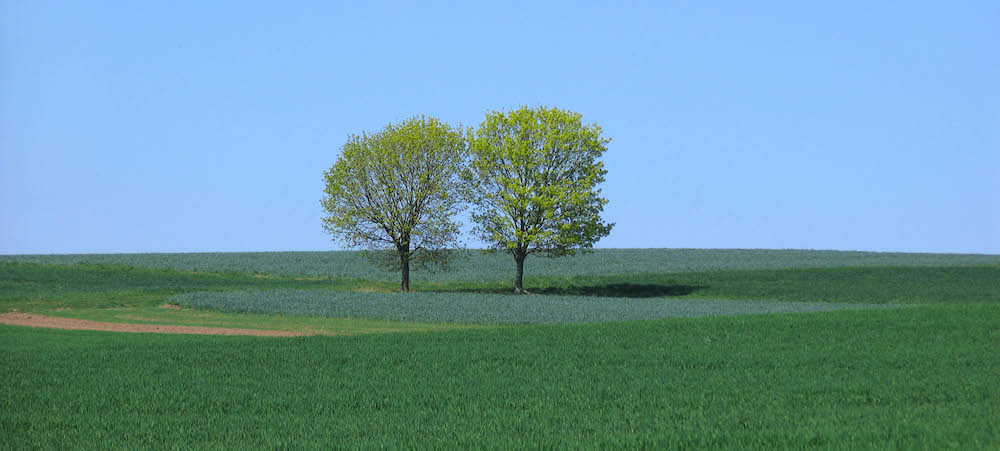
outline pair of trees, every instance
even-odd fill
[[[524,261],[532,253],[556,257],[574,254],[577,249],[589,249],[614,226],[603,221],[600,215],[607,200],[600,197],[599,185],[607,172],[600,159],[610,140],[602,137],[599,126],[582,124],[580,114],[556,108],[521,108],[508,112],[492,111],[475,131],[454,128],[432,117],[413,117],[374,134],[350,135],[336,163],[325,174],[326,186],[322,205],[328,215],[323,218],[323,228],[350,247],[363,247],[367,256],[401,269],[401,291],[409,291],[409,272],[411,265],[446,263],[459,242],[459,226],[455,216],[468,205],[472,207],[473,233],[490,246],[488,251],[510,252],[516,263],[515,293],[523,293]]]

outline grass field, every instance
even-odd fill
[[[68,257],[4,257],[0,267],[0,312],[15,310],[106,321],[342,332],[351,336],[286,338],[182,336],[0,327],[0,430],[6,447],[310,447],[336,445],[363,447],[539,447],[543,446],[933,448],[1000,448],[1000,352],[1000,258],[993,256],[838,253],[807,251],[702,251],[602,250],[583,259],[529,261],[526,287],[537,295],[512,297],[506,273],[488,273],[480,262],[423,280],[413,288],[437,293],[394,294],[395,275],[352,277],[365,268],[320,273],[315,259],[302,258],[300,271],[287,259],[299,254],[192,254],[186,267],[171,255],[119,256],[83,264]],[[697,313],[709,305],[728,316],[648,319],[650,312]],[[600,323],[472,326],[466,323],[610,321]],[[854,304],[906,307],[821,312]],[[261,256],[278,255],[285,262],[266,270]],[[168,302],[200,307],[194,310],[159,308]],[[422,312],[427,316],[385,316],[386,311]],[[196,266],[213,259],[247,265]]]
[[[994,388],[999,367],[996,308],[933,306],[889,311],[709,318],[572,326],[530,326],[479,331],[285,339],[135,335],[0,328],[2,380],[0,424],[10,447],[101,446],[306,446],[332,442],[367,447],[412,445],[484,447],[539,446],[803,447],[807,446],[981,449],[995,447],[1000,439],[1000,396]]]

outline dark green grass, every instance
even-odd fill
[[[935,267],[903,266],[899,267],[860,267],[741,270],[662,274],[637,274],[610,276],[583,276],[567,278],[529,277],[525,283],[529,291],[536,294],[638,297],[685,297],[823,302],[915,304],[920,303],[1000,303],[1000,266],[947,266]],[[509,284],[453,282],[415,286],[419,289],[490,293],[508,293],[513,290]]]
[[[848,309],[876,308],[885,304],[816,303],[767,301],[680,299],[609,297],[551,295],[543,296],[523,296],[507,294],[442,293],[362,293],[342,291],[277,289],[265,291],[205,292],[172,296],[168,301],[186,307],[238,313],[273,314],[374,320],[462,323],[467,324],[538,324],[628,321],[677,317],[692,317],[726,315],[817,312]]]
[[[592,253],[556,259],[533,256],[526,261],[528,277],[564,277],[748,269],[861,266],[901,266],[1000,265],[1000,255],[966,254],[934,254],[793,250],[687,249],[599,249]],[[0,256],[0,261],[59,264],[83,263],[184,270],[241,272],[291,276],[296,275],[390,281],[397,281],[400,275],[371,266],[357,251],[329,252],[188,253],[174,254],[101,254]],[[433,273],[415,272],[411,275],[415,281],[433,281],[512,282],[515,262],[509,254],[485,255],[477,251],[462,251],[450,270]]]
[[[822,445],[839,448],[984,449],[1000,447],[1000,390],[995,389],[1000,368],[1000,306],[968,304],[801,315],[723,317],[571,326],[528,326],[477,331],[289,339],[179,336],[40,330],[0,325],[0,435],[9,448],[126,447],[408,447],[490,447],[801,448]]]
[[[240,289],[301,288],[347,289],[376,288],[391,289],[391,284],[381,284],[374,282],[335,280],[299,280],[292,278],[258,277],[249,274],[231,273],[197,273],[172,270],[115,266],[75,265],[49,265],[0,263],[0,313],[16,309],[23,311],[61,307],[101,307],[142,306],[162,304],[169,295],[197,291],[220,291]]]

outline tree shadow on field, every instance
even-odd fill
[[[579,286],[575,285],[560,287],[544,287],[533,289],[527,289],[532,293],[550,295],[572,295],[589,296],[642,298],[672,296],[685,296],[707,287],[708,286],[675,284],[666,285],[656,284],[612,283],[612,284]]]
[[[577,285],[533,287],[528,284],[525,289],[532,294],[541,295],[561,295],[609,297],[647,298],[658,297],[684,296],[709,287],[702,285],[667,284],[616,283],[611,284]],[[511,289],[506,288],[474,289],[464,289],[456,291],[463,292],[470,292],[504,294],[514,294]]]

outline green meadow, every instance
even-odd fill
[[[0,312],[27,312],[97,321],[315,331],[337,335],[285,338],[73,331],[0,325],[0,430],[7,448],[134,447],[510,447],[941,448],[984,449],[1000,447],[1000,352],[1000,256],[768,250],[642,250],[601,250],[575,258],[529,259],[525,285],[532,295],[512,296],[510,256],[471,254],[446,271],[414,275],[414,294],[395,293],[395,275],[377,270],[352,252],[34,256],[0,256]]]

